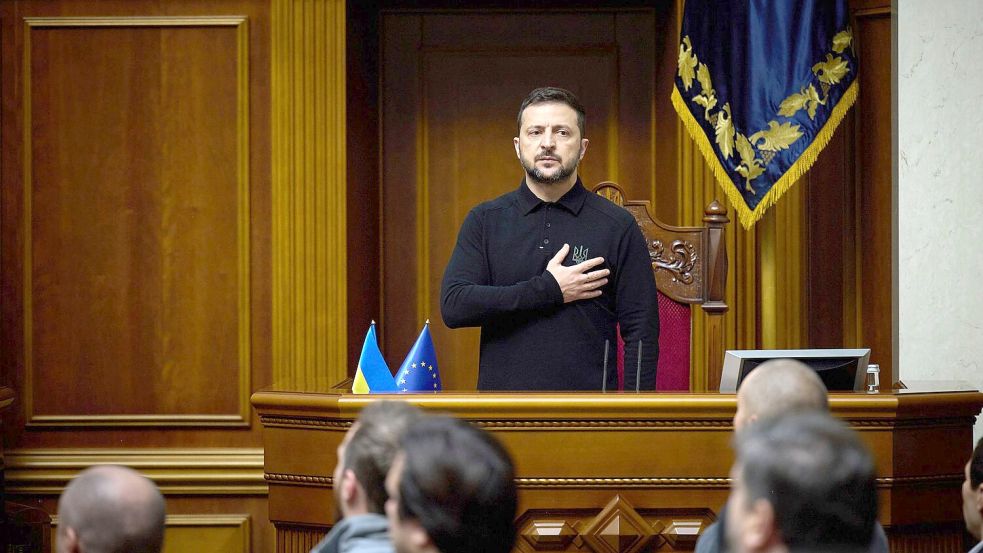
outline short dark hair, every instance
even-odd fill
[[[983,437],[981,437],[974,449],[969,465],[970,484],[974,490],[978,489],[981,484],[983,484]]]
[[[357,420],[355,432],[344,449],[343,459],[339,460],[344,469],[351,469],[365,491],[368,511],[380,514],[384,513],[384,505],[388,497],[385,488],[385,478],[398,451],[401,437],[411,425],[422,417],[422,412],[418,407],[402,401],[376,401],[365,407]]]
[[[514,544],[515,536],[514,520],[517,504],[513,464],[507,452],[490,434],[466,422],[446,416],[431,416],[421,421],[405,434],[402,444],[405,460],[399,486],[399,513],[401,518],[417,520],[441,553],[508,553]]]
[[[557,87],[542,87],[532,90],[522,102],[519,109],[517,119],[517,132],[521,133],[522,117],[525,109],[531,105],[543,103],[549,103],[553,102],[566,104],[576,112],[579,131],[582,139],[584,138],[586,121],[585,110],[578,98],[571,91]]]
[[[872,458],[855,433],[844,424],[823,413],[814,412],[796,414],[765,420],[736,435],[737,456],[748,504],[762,498],[772,504],[775,515],[776,526],[790,550],[809,550],[863,551],[870,545],[875,526],[877,509],[875,472]]]

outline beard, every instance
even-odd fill
[[[520,156],[520,162],[529,179],[538,184],[545,185],[551,185],[563,181],[569,177],[576,171],[579,164],[579,159],[573,158],[569,163],[565,163],[562,158],[554,154],[549,154],[548,156],[538,155],[531,161],[524,156]],[[543,157],[551,157],[558,160],[559,167],[551,174],[547,175],[535,165],[535,161]]]

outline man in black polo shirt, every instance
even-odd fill
[[[636,221],[626,210],[584,189],[576,171],[589,143],[584,137],[585,113],[578,99],[568,90],[549,87],[533,90],[520,106],[515,151],[527,175],[516,190],[473,208],[464,221],[442,281],[441,310],[445,323],[451,328],[478,326],[482,328],[478,390],[595,390],[616,388],[616,324],[625,342],[625,389],[654,390],[658,352],[657,294],[647,246]],[[604,382],[605,350],[607,374]]]

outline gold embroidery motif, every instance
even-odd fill
[[[699,61],[693,50],[690,38],[686,36],[682,39],[678,59],[678,72],[685,90],[692,88],[694,77],[700,86],[700,92],[691,100],[704,108],[704,119],[714,127],[716,144],[722,157],[726,160],[732,157],[735,147],[741,159],[736,171],[745,178],[745,190],[755,195],[751,181],[762,175],[768,165],[778,152],[787,149],[803,135],[800,125],[789,122],[768,121],[768,128],[753,133],[749,138],[737,131],[733,122],[729,103],[725,103],[722,108],[714,112],[718,102],[708,67]],[[814,121],[818,106],[827,104],[830,89],[844,78],[850,71],[846,58],[826,53],[826,59],[813,65],[812,71],[820,83],[823,93],[822,99],[814,85],[810,83],[782,101],[777,114],[789,118],[805,108],[810,119]],[[849,27],[833,36],[831,49],[839,55],[852,46],[852,31]]]
[[[821,83],[832,85],[839,83],[842,78],[849,72],[849,68],[845,59],[837,56],[835,59],[832,54],[826,53],[826,62],[820,62],[814,65],[812,69]]]
[[[793,117],[800,109],[806,108],[810,119],[814,119],[817,107],[826,104],[826,98],[820,99],[813,83],[806,88],[802,88],[799,93],[790,95],[789,97],[782,101],[778,114],[787,117]]]
[[[768,123],[768,129],[762,130],[755,133],[749,138],[751,144],[764,151],[777,152],[786,149],[799,138],[804,134],[800,130],[801,126],[786,122],[781,124],[773,120]],[[759,144],[759,140],[763,140],[763,143]]]
[[[705,64],[700,63],[697,72],[697,79],[701,86],[702,93],[693,98],[694,102],[704,107],[704,116],[707,120],[712,122],[710,112],[717,104],[716,94],[713,88],[709,70]]]
[[[698,64],[696,56],[692,54],[692,45],[688,36],[683,38],[678,59],[678,71],[684,86],[684,90],[690,90],[695,75],[694,70]]]
[[[755,151],[751,143],[743,134],[737,133],[737,140],[736,145],[742,161],[736,170],[740,174],[745,178],[745,190],[753,194],[755,191],[751,186],[750,181],[764,173],[764,167],[761,160],[755,157]]]
[[[731,117],[730,107],[729,103],[724,105],[722,111],[718,113],[715,128],[716,142],[722,154],[726,160],[731,157],[734,147],[734,139],[735,129]]]
[[[837,53],[843,53],[847,48],[852,46],[852,30],[848,27],[847,29],[838,33],[834,36],[832,50]]]

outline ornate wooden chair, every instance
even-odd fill
[[[657,287],[660,322],[659,357],[656,389],[662,391],[713,391],[718,387],[724,351],[722,315],[728,308],[723,299],[727,272],[727,257],[724,239],[724,226],[729,222],[725,208],[715,201],[706,206],[703,227],[675,227],[658,222],[651,214],[648,201],[627,200],[623,188],[612,182],[602,182],[594,187],[594,192],[627,209],[637,221],[647,242]],[[701,367],[692,362],[692,308],[698,304],[708,315],[707,364]],[[623,373],[624,346],[619,333],[618,358],[619,383],[623,387]]]

